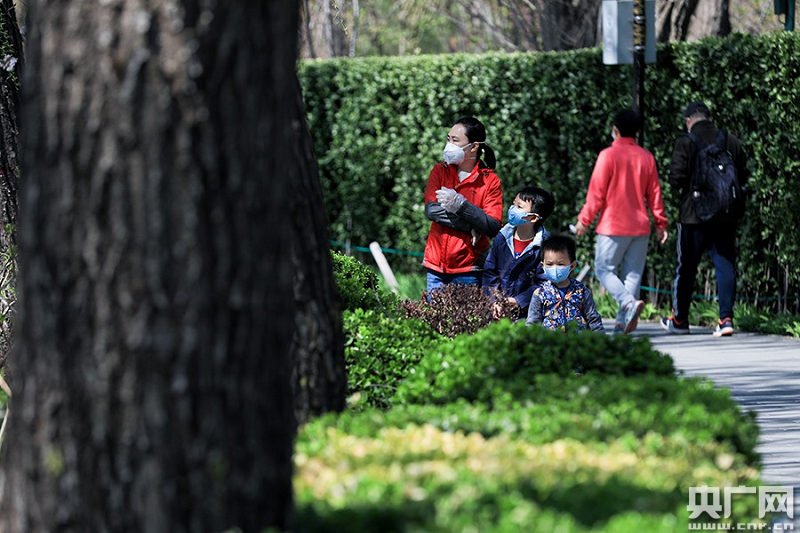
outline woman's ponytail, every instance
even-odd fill
[[[496,164],[496,157],[494,152],[492,148],[483,142],[480,146],[483,150],[483,154],[479,154],[479,159],[483,155],[482,161],[487,168],[494,169]]]

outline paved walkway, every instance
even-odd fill
[[[755,411],[761,432],[760,443],[756,450],[762,455],[762,479],[766,485],[785,485],[794,487],[794,529],[800,532],[800,340],[796,339],[740,332],[729,338],[713,338],[709,328],[692,328],[692,335],[672,335],[664,331],[657,322],[641,322],[633,336],[648,336],[654,348],[673,357],[676,367],[684,371],[686,375],[708,377],[719,386],[729,388],[733,396],[743,409]],[[613,327],[613,320],[606,327]]]

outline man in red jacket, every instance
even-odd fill
[[[655,160],[652,154],[637,144],[636,138],[641,128],[641,117],[636,111],[628,109],[620,112],[613,119],[612,132],[613,142],[610,147],[600,152],[592,174],[585,202],[578,216],[576,231],[577,236],[584,236],[599,213],[595,259],[595,272],[600,282],[612,295],[619,304],[614,331],[618,333],[630,333],[637,327],[639,317],[646,303],[638,298],[644,269],[650,232],[649,209],[654,219],[657,239],[662,246],[667,240],[667,223]]]

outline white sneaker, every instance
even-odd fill
[[[729,318],[719,320],[718,324],[713,334],[714,337],[732,336],[734,334],[733,321]]]
[[[628,334],[634,331],[638,325],[639,317],[645,306],[645,302],[641,300],[634,300],[627,305],[625,316],[625,325],[623,333]]]

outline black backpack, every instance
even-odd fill
[[[706,145],[696,134],[690,132],[686,134],[698,147],[694,173],[691,182],[691,195],[696,215],[702,222],[715,221],[732,221],[741,217],[744,210],[744,192],[740,183],[737,170],[730,154],[727,150],[727,135],[724,131],[720,130],[715,141]]]

